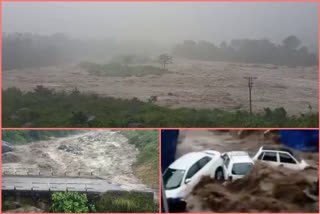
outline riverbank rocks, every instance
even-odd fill
[[[7,152],[9,153],[2,154],[2,163],[17,163],[21,161],[21,158],[13,153],[11,152]]]
[[[14,147],[12,145],[5,141],[2,141],[2,154],[5,153],[10,152],[14,150]]]
[[[63,144],[59,146],[58,149],[61,150],[66,150],[68,147],[65,145]]]
[[[83,149],[77,146],[68,146],[66,145],[62,144],[56,149],[62,150],[66,150],[64,151],[69,152],[77,155],[81,155],[83,153],[80,153],[84,150]]]
[[[36,207],[32,206],[25,206],[20,208],[9,210],[3,211],[3,213],[42,213],[45,211],[43,210],[42,210]]]

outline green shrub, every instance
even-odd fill
[[[82,194],[76,193],[67,192],[61,193],[63,192],[57,192],[52,195],[52,197],[51,212],[58,213],[82,213],[95,212],[95,206],[88,203],[88,200],[86,194]]]
[[[147,193],[131,192],[118,192],[108,192],[103,194],[99,196],[99,199],[95,201],[95,205],[97,212],[106,213],[152,213],[159,212],[157,207],[154,203],[153,199],[152,194]]]
[[[141,76],[153,74],[154,75],[162,75],[164,72],[161,68],[148,65],[139,65],[131,66],[125,65],[118,63],[100,64],[87,62],[83,62],[79,64],[82,68],[84,68],[89,73],[93,75],[104,76],[116,77],[135,76]]]

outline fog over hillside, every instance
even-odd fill
[[[198,40],[207,40],[218,44],[224,41],[243,38],[254,39],[261,39],[266,38],[276,43],[280,43],[287,35],[295,35],[312,51],[317,51],[317,31],[318,21],[317,17],[318,7],[317,2],[189,2],[76,2],[4,2],[2,8],[3,32],[28,32],[42,34],[52,34],[58,32],[62,32],[74,38],[108,38],[124,40],[146,40],[166,42],[173,44],[187,39]]]

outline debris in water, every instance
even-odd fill
[[[248,176],[233,182],[226,182],[222,183],[209,177],[203,177],[199,183],[194,188],[191,194],[187,199],[188,209],[189,212],[201,212],[208,209],[212,212],[317,212],[314,200],[313,200],[305,194],[305,189],[311,186],[312,182],[310,181],[299,172],[283,168],[275,168],[262,164],[256,164],[254,168]]]

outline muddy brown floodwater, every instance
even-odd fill
[[[310,184],[318,179],[318,153],[297,152],[311,167],[303,171],[295,171],[283,168],[270,167],[263,164],[256,164],[254,168],[248,176],[230,183],[221,183],[211,178],[205,177],[196,186],[191,193],[186,199],[188,212],[251,212],[317,212],[318,208],[318,204],[305,195],[304,191]],[[210,149],[223,152],[239,150],[248,152],[252,157],[262,145],[274,145],[278,144],[277,138],[273,136],[264,137],[263,131],[244,131],[239,137],[239,131],[182,130],[180,133],[177,151],[177,157],[192,151],[200,151]]]
[[[263,65],[221,62],[207,62],[174,58],[174,63],[169,65],[170,72],[167,72],[162,75],[149,75],[138,77],[133,76],[129,77],[109,77],[89,75],[86,71],[75,65],[23,69],[2,71],[3,88],[13,87],[17,87],[25,91],[34,89],[37,85],[41,85],[58,90],[71,90],[76,87],[81,91],[93,93],[103,96],[119,97],[129,99],[136,97],[140,100],[146,101],[150,96],[157,96],[157,105],[175,108],[179,107],[198,108],[217,108],[229,111],[240,110],[248,110],[248,94],[247,81],[242,77],[249,76],[253,76],[259,78],[254,81],[253,94],[253,110],[258,112],[262,111],[266,107],[275,108],[280,107],[284,107],[289,114],[296,114],[309,112],[311,110],[316,112],[318,108],[317,96],[318,92],[318,67],[300,67],[290,68],[285,66]]]
[[[15,146],[16,150],[2,155],[2,174],[35,175],[44,175],[48,176],[52,175],[57,176],[80,176],[88,177],[93,176],[102,178],[113,184],[116,184],[127,190],[149,190],[139,179],[134,176],[132,166],[135,162],[139,152],[133,145],[129,144],[127,138],[115,131],[105,130],[92,130],[87,132],[62,138],[53,138],[47,141],[41,141],[23,145]]]

